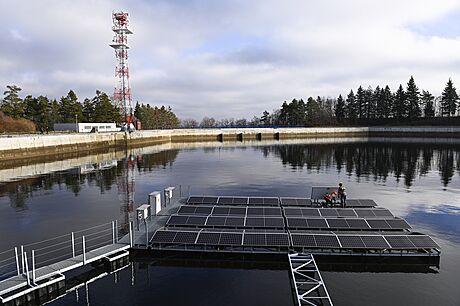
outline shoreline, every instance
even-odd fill
[[[88,151],[94,151],[112,148],[125,150],[131,148],[172,143],[202,142],[207,141],[216,142],[239,141],[251,141],[297,139],[343,137],[433,137],[460,138],[460,127],[357,127],[341,128],[250,128],[196,129],[150,130],[137,131],[130,134],[122,132],[108,133],[72,134],[32,135],[4,136],[0,137],[0,157],[2,161],[35,158],[46,156],[51,156]]]

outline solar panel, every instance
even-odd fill
[[[247,210],[247,215],[256,216],[263,216],[264,214],[264,209],[260,207],[248,207]]]
[[[367,222],[371,228],[372,229],[379,229],[377,230],[384,229],[391,229],[390,225],[384,220],[376,220],[368,219]]]
[[[264,246],[266,245],[266,241],[265,234],[263,233],[246,233],[245,232],[244,237],[243,245],[256,246]]]
[[[201,232],[198,237],[197,242],[199,244],[210,244],[215,245],[219,244],[220,236],[222,234],[218,233],[206,232]]]
[[[307,223],[309,228],[328,228],[328,226],[325,219],[306,219]]]
[[[173,242],[174,238],[175,237],[177,232],[175,231],[169,231],[157,230],[151,240],[152,243],[169,243]]]
[[[268,207],[270,208],[264,208],[264,215],[267,216],[281,216],[281,209],[279,208],[274,208]]]
[[[338,216],[338,213],[336,209],[326,208],[322,209],[319,209],[321,216],[326,217],[331,217]]]
[[[382,236],[376,236],[366,235],[362,235],[364,236],[360,236],[366,247],[366,248],[375,249],[386,249],[391,248]]]
[[[168,220],[166,224],[169,225],[185,225],[188,219],[188,216],[186,216],[172,215]]]
[[[349,236],[339,235],[338,238],[343,248],[365,248],[365,245],[361,238],[358,236]]]
[[[244,197],[234,197],[233,200],[233,204],[243,205],[247,205],[248,201],[248,198]]]
[[[406,249],[415,248],[414,244],[409,240],[407,236],[406,236],[386,235],[385,238],[392,248],[397,249]]]
[[[285,215],[288,216],[302,216],[302,210],[299,208],[284,208]]]
[[[292,239],[293,243],[294,246],[309,247],[317,247],[315,239],[314,240],[314,235],[302,234],[291,234]]]
[[[301,210],[303,216],[307,217],[316,216],[320,216],[319,210],[318,209],[310,208],[312,209],[308,208],[306,208]]]
[[[385,220],[389,225],[392,229],[408,229],[412,228],[410,226],[405,220],[401,219],[387,219],[389,220]]]
[[[208,215],[211,213],[212,209],[212,207],[196,207],[195,212],[195,214]]]
[[[284,222],[283,218],[279,217],[268,217],[266,218],[265,219],[265,227],[273,227],[277,228],[284,227]]]
[[[212,216],[208,217],[206,224],[208,226],[221,226],[225,225],[226,217],[222,216]]]
[[[369,217],[375,217],[375,215],[372,210],[373,209],[355,209],[356,214],[360,217],[362,218]]]
[[[289,246],[289,240],[287,234],[283,233],[276,234],[274,233],[267,233],[266,236],[266,244],[270,246]]]
[[[440,248],[438,244],[430,237],[425,235],[411,235],[406,237],[418,248]]]
[[[206,217],[194,216],[189,216],[186,224],[189,225],[205,225],[206,219]]]
[[[246,220],[246,226],[249,227],[264,227],[265,225],[264,218],[262,217],[247,217]]]
[[[353,199],[349,199],[351,200],[346,200],[346,206],[349,207],[359,207],[361,206],[361,202],[360,204],[359,200]]]
[[[380,217],[393,217],[393,215],[389,210],[385,209],[374,209],[373,212],[375,216]]]
[[[308,225],[306,221],[306,219],[302,218],[287,218],[288,227],[299,228],[304,228],[308,227]]]
[[[226,205],[234,203],[233,202],[233,198],[231,197],[219,197],[218,202],[218,204]]]
[[[241,245],[242,239],[242,233],[221,233],[220,239],[219,242],[220,245]]]
[[[266,198],[263,198],[264,204],[265,205],[279,205],[279,200],[278,198],[270,197]]]
[[[317,247],[326,248],[340,248],[340,246],[336,236],[330,235],[314,235]]]
[[[351,229],[368,229],[370,228],[364,219],[346,219],[346,221]]]
[[[225,225],[228,226],[243,226],[244,224],[244,218],[242,217],[227,217],[226,220]]]
[[[218,197],[203,197],[202,203],[205,204],[217,204]]]
[[[345,208],[343,209],[336,209],[339,216],[342,217],[355,217],[357,216],[354,210],[355,209],[349,209]]]
[[[212,215],[222,215],[227,216],[229,212],[230,209],[227,207],[215,207],[212,212]]]
[[[330,228],[349,228],[349,226],[345,219],[333,219],[330,218],[326,219],[328,224]]]
[[[203,199],[203,197],[195,196],[190,196],[187,201],[187,203],[192,204],[197,204],[202,203]]]
[[[184,205],[185,206],[181,206],[178,211],[179,214],[194,214],[197,207],[190,206]]]
[[[242,216],[246,215],[246,208],[244,207],[231,207],[229,210],[229,215],[244,215]]]
[[[187,244],[193,244],[195,243],[198,232],[177,232],[177,233],[173,241],[174,243]]]
[[[359,199],[359,202],[362,207],[374,207],[378,205],[372,200],[370,199]]]
[[[247,202],[251,205],[263,205],[264,203],[264,199],[259,197],[260,198],[255,197],[251,197],[250,199],[249,197],[249,202]]]
[[[287,206],[295,206],[299,205],[297,203],[297,199],[293,198],[281,198],[281,204]]]

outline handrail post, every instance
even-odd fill
[[[72,253],[74,259],[75,256],[75,239],[74,232],[71,232],[71,237],[72,249]]]
[[[115,244],[115,223],[116,222],[112,221],[112,243]]]
[[[134,237],[133,232],[133,225],[131,220],[129,223],[129,234],[130,242],[130,246],[133,247],[133,242],[134,238],[133,235]]]
[[[148,247],[148,242],[149,244],[148,235],[148,223],[146,219],[144,219],[145,226],[146,236],[146,250]]]
[[[118,222],[119,221],[115,220],[115,241],[118,242]]]
[[[35,268],[35,250],[30,251],[32,252],[31,257],[32,255],[32,283],[35,284],[35,275],[36,277]]]
[[[19,277],[20,273],[20,268],[19,261],[18,248],[16,247],[14,248],[16,261],[17,274]]]
[[[82,236],[82,240],[83,256],[83,265],[87,264],[86,263],[86,249],[85,240],[85,236]]]
[[[21,260],[22,274],[26,273],[25,272],[24,254],[24,247],[25,246],[21,245]]]
[[[25,263],[25,270],[26,274],[27,284],[30,285],[29,271],[28,268],[27,259],[26,252],[24,252],[23,255],[24,255]]]

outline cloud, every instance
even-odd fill
[[[183,0],[79,1],[45,1],[0,2],[0,11],[9,11],[0,22],[0,33],[4,39],[0,53],[0,86],[15,83],[22,87],[25,94],[44,94],[54,98],[65,94],[73,88],[81,99],[93,96],[96,88],[110,93],[116,84],[114,73],[115,58],[109,44],[112,38],[110,13],[114,10],[124,10],[130,12],[131,26],[134,34],[129,37],[131,46],[129,62],[134,99],[144,103],[169,105],[182,117],[250,117],[278,107],[285,100],[321,95],[335,97],[359,86],[389,85],[395,89],[400,83],[405,84],[413,74],[419,87],[439,94],[448,78],[460,83],[460,28],[448,26],[455,24],[460,12],[460,2],[449,0],[370,1],[366,0],[334,1],[271,0],[259,1],[229,0],[225,1]]]

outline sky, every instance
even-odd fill
[[[200,119],[207,115],[217,118],[249,118],[279,108],[283,101],[312,96],[336,97],[360,86],[369,87],[388,85],[394,90],[402,83],[404,87],[412,74],[418,87],[439,96],[449,77],[460,87],[460,0],[350,0],[346,1],[278,0],[125,0],[53,0],[0,0],[0,10],[3,14],[0,20],[0,86],[6,90],[6,85],[15,84],[23,88],[22,95],[46,95],[51,98],[60,98],[73,88],[80,100],[95,95],[96,88],[111,94],[117,82],[114,73],[116,62],[113,49],[109,47],[113,36],[111,14],[113,10],[129,12],[130,28],[135,34],[129,36],[129,54],[130,80],[134,102],[170,106],[179,117]]]

